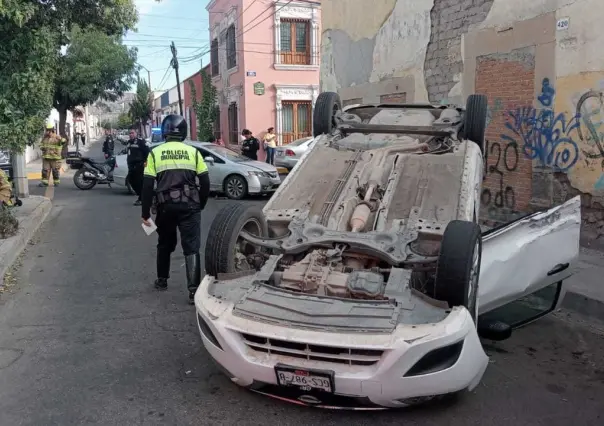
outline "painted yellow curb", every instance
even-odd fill
[[[28,172],[27,175],[27,179],[34,180],[40,180],[41,178],[41,172]],[[64,167],[61,168],[61,173],[63,173],[67,171],[68,169]]]
[[[277,167],[278,173],[281,174],[288,174],[289,172],[289,170],[287,168],[283,167]]]

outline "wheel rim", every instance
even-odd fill
[[[84,173],[82,172],[83,173],[79,173],[77,179],[80,185],[86,187],[91,185],[92,181],[86,181],[84,178]]]
[[[473,313],[474,317],[477,318],[478,310],[477,297],[476,293],[478,289],[479,274],[480,268],[480,241],[477,241],[474,248],[473,253],[472,265],[470,272],[470,280],[468,292],[468,306],[469,310]]]
[[[227,183],[227,193],[231,196],[235,198],[240,198],[243,196],[244,192],[244,185],[241,179],[235,178],[231,178]]]
[[[240,236],[238,235],[234,250],[235,268],[236,272],[254,269],[247,261],[247,256],[248,256],[257,252],[258,248],[247,242]],[[252,218],[245,222],[241,229],[241,230],[253,235],[260,237],[262,236],[262,226],[258,220]]]

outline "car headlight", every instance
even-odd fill
[[[270,176],[268,173],[259,171],[250,171],[249,170],[248,175],[253,176],[261,177],[270,178]]]

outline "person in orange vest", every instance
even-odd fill
[[[47,124],[46,131],[44,137],[41,142],[40,147],[42,154],[43,162],[42,166],[41,181],[39,186],[49,186],[49,177],[52,172],[53,182],[54,186],[59,186],[60,180],[60,175],[63,145],[66,143],[66,139],[59,137],[55,132],[54,124]]]

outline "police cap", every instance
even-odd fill
[[[162,136],[166,139],[169,137],[182,141],[186,140],[187,134],[187,123],[185,119],[180,115],[174,114],[170,114],[163,120],[161,128],[162,130]]]

